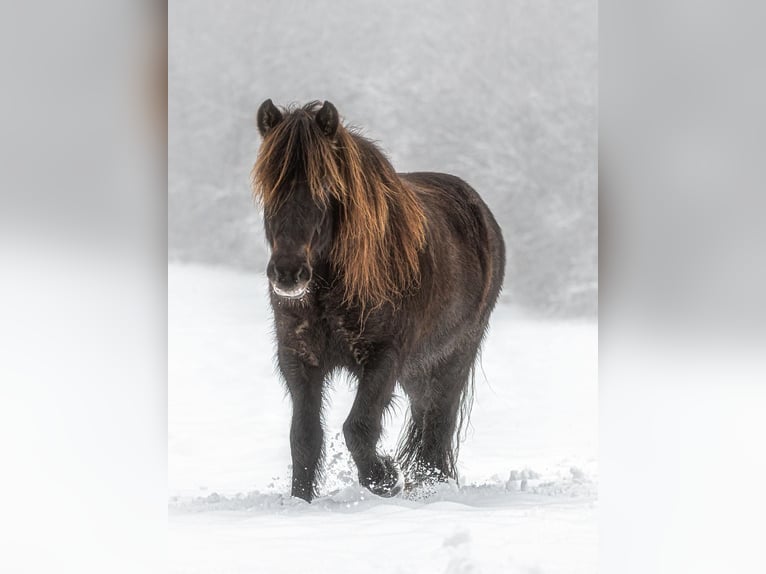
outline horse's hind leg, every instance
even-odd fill
[[[407,472],[408,479],[416,483],[433,480],[457,479],[456,460],[456,435],[463,393],[469,391],[471,371],[477,351],[460,350],[444,361],[434,366],[421,378],[410,378],[402,383],[411,401],[411,418],[400,443],[398,458]]]

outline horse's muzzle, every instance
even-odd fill
[[[271,285],[273,292],[280,297],[291,299],[300,299],[305,295],[308,289],[308,282],[301,285],[297,285],[291,288],[284,288],[277,285],[276,283],[272,282]]]
[[[281,297],[292,299],[298,299],[304,296],[307,291],[312,275],[311,269],[307,262],[291,260],[282,257],[272,259],[267,268],[267,275],[271,284],[273,292]]]

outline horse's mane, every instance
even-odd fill
[[[420,281],[419,253],[425,245],[425,214],[415,192],[403,183],[388,160],[373,142],[363,137],[354,129],[339,125],[333,138],[328,138],[321,130],[314,117],[321,104],[316,101],[302,107],[288,109],[282,120],[266,134],[252,173],[254,194],[261,202],[267,215],[275,212],[285,199],[283,187],[291,184],[295,178],[305,178],[312,197],[318,204],[326,206],[333,199],[338,200],[340,221],[330,254],[332,267],[343,277],[346,301],[358,304],[362,307],[376,307],[387,302],[394,303]]]

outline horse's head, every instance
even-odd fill
[[[266,212],[265,223],[266,236],[271,247],[271,257],[267,267],[267,275],[273,290],[279,296],[289,298],[299,298],[304,295],[312,279],[313,265],[327,256],[331,245],[333,218],[332,210],[327,206],[320,205],[313,199],[305,181],[297,180],[285,185],[284,191],[285,199],[271,212]]]
[[[268,182],[262,195],[266,236],[271,248],[271,257],[267,267],[267,275],[274,293],[283,298],[298,299],[304,296],[311,283],[314,265],[327,257],[332,245],[335,206],[329,195],[317,191],[315,162],[312,158],[320,138],[333,139],[339,123],[337,109],[327,101],[318,111],[299,109],[284,114],[268,99],[260,106],[257,116],[257,125],[265,144],[261,154],[269,154],[259,160],[263,172],[255,175]]]
[[[426,225],[425,214],[414,188],[401,180],[383,153],[370,141],[340,123],[337,109],[330,103],[311,102],[303,106],[279,110],[269,99],[258,109],[257,124],[263,139],[252,174],[254,194],[264,208],[266,232],[272,251],[267,273],[274,292],[281,297],[300,298],[306,293],[318,262],[327,263],[328,280],[339,279],[344,291],[344,300],[361,308],[378,306],[400,297],[420,282],[420,254],[424,247]]]

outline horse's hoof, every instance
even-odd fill
[[[381,466],[374,472],[374,477],[364,481],[360,476],[360,482],[375,495],[388,498],[396,496],[402,491],[404,484],[404,480],[403,475],[394,461],[391,457],[380,457]]]

